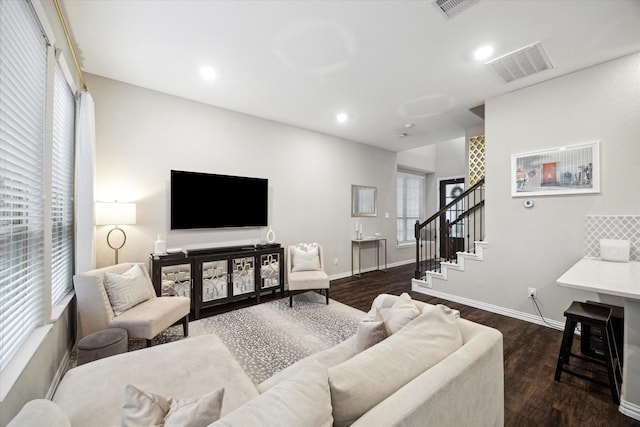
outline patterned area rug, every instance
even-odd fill
[[[284,368],[309,355],[333,346],[356,333],[359,321],[365,316],[364,312],[332,300],[326,305],[325,297],[315,292],[308,292],[294,296],[293,308],[289,308],[289,298],[284,298],[194,321],[189,323],[189,336],[213,333],[219,336],[256,385]],[[153,339],[154,346],[161,344],[184,339],[181,324],[170,328]],[[146,346],[145,340],[129,340],[129,352]]]

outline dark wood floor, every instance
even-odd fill
[[[418,293],[410,291],[414,265],[389,268],[386,272],[371,272],[363,274],[362,278],[351,277],[332,281],[330,295],[332,299],[367,312],[374,298],[380,293],[399,294],[407,291],[414,299],[434,304],[441,303],[458,310],[463,318],[498,329],[503,333],[504,361],[505,427],[550,427],[565,426],[640,427],[640,422],[621,414],[613,403],[608,389],[568,375],[563,375],[559,383],[554,380],[555,368],[562,335],[561,331]],[[211,315],[253,304],[251,301],[241,301],[219,307],[205,315]],[[268,295],[261,299],[265,302],[281,297]],[[579,340],[574,343],[576,353]]]
[[[434,304],[441,303],[458,310],[463,318],[498,329],[503,333],[505,392],[505,426],[531,427],[550,426],[601,426],[605,427],[630,426],[639,427],[640,422],[621,414],[613,403],[608,389],[568,375],[562,375],[560,383],[554,380],[555,368],[562,335],[561,331],[414,292],[410,291],[414,265],[390,268],[387,272],[372,272],[364,274],[361,279],[353,277],[331,281],[330,298],[367,312],[374,298],[381,293],[400,294],[407,291],[414,299]]]

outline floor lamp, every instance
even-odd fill
[[[118,251],[126,244],[126,233],[118,225],[125,225],[136,224],[136,204],[132,202],[119,202],[96,202],[96,225],[112,225],[115,227],[109,231],[107,235],[107,242],[109,247],[115,250],[115,264],[118,264]],[[122,233],[122,243],[118,246],[114,246],[111,242],[112,233],[117,230]]]

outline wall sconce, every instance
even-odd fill
[[[96,225],[114,225],[107,235],[107,242],[109,247],[115,250],[115,264],[118,264],[118,251],[126,244],[126,233],[118,225],[125,225],[136,224],[136,204],[132,202],[116,202],[96,202]],[[111,245],[110,237],[115,230],[119,230],[123,236],[123,242],[118,246]]]

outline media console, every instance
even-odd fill
[[[150,267],[151,277],[157,296],[186,296],[191,298],[190,320],[199,319],[203,310],[217,305],[248,298],[255,298],[259,304],[262,292],[279,290],[284,297],[284,250],[280,244],[259,244],[186,250],[180,253],[161,255],[150,254]]]

